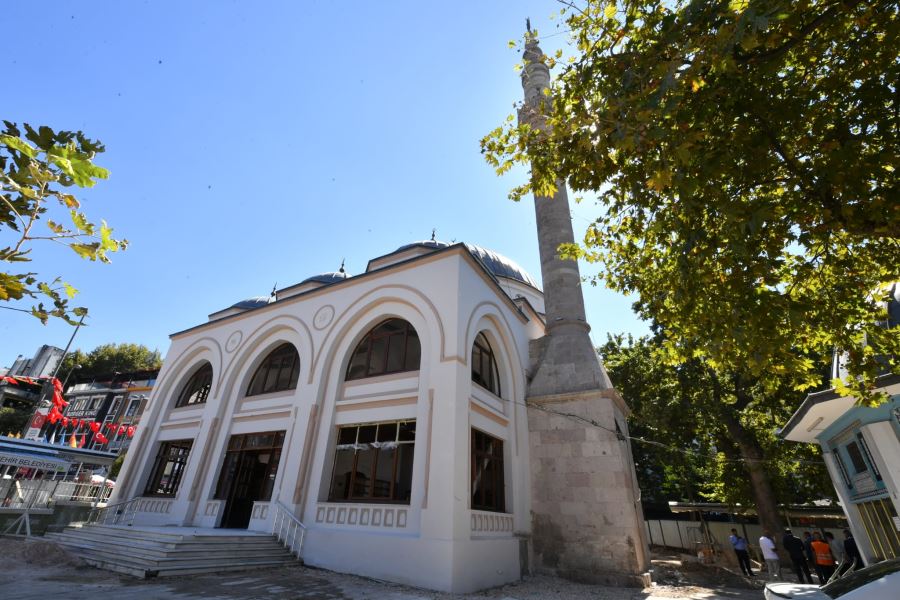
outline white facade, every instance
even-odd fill
[[[239,434],[284,431],[284,441],[269,500],[254,502],[248,529],[270,531],[278,502],[307,526],[302,556],[307,564],[445,591],[466,592],[517,580],[527,561],[526,539],[531,529],[528,423],[525,408],[529,342],[544,335],[542,295],[527,274],[497,268],[490,254],[466,246],[424,242],[371,261],[367,273],[326,284],[312,280],[280,291],[277,301],[247,309],[239,305],[211,315],[210,322],[174,335],[140,428],[126,460],[113,503],[140,497],[134,525],[221,526],[228,500],[215,497],[229,442]],[[400,502],[329,502],[340,426],[397,422],[416,422],[409,500]],[[406,320],[418,335],[421,352],[419,369],[346,381],[349,362],[356,346],[378,324],[393,318]],[[491,511],[472,509],[473,429],[502,441],[503,508]],[[247,396],[251,378],[270,352],[288,342],[299,353],[299,377],[295,389]],[[157,462],[157,455],[164,442],[191,441],[180,484],[173,495],[145,495]],[[497,395],[472,381],[472,352],[477,334],[484,334],[496,359],[501,394]],[[204,360],[212,366],[212,381],[206,401],[176,408],[179,395]]]

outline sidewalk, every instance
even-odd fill
[[[762,599],[762,590],[684,586],[655,586],[644,590],[583,585],[549,577],[529,577],[518,583],[470,595],[455,595],[429,591],[352,576],[298,566],[288,568],[143,580],[131,578],[81,565],[77,559],[50,542],[0,539],[0,555],[3,559],[0,575],[0,597],[10,600],[46,600],[50,598],[64,598],[68,600],[97,600],[105,598],[120,600],[387,600],[744,600]]]

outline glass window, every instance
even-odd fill
[[[867,471],[867,466],[859,447],[856,442],[850,442],[846,447],[847,451],[856,474],[859,474]]]
[[[181,393],[175,407],[179,407],[203,403],[207,401],[211,386],[213,373],[210,363],[206,362],[198,368],[190,378]]]
[[[339,427],[338,440],[328,501],[377,502],[409,503],[411,495],[412,469],[415,438],[415,420]]]
[[[472,509],[501,512],[505,512],[504,476],[503,463],[503,441],[477,430],[472,429],[472,505]]]
[[[141,402],[141,398],[138,398],[130,400],[129,405],[126,411],[125,417],[133,417],[137,412]]]
[[[246,396],[250,396],[280,391],[296,389],[299,373],[299,355],[293,344],[285,343],[271,352],[257,369],[248,387]]]
[[[164,496],[175,496],[178,490],[183,473],[185,468],[192,444],[192,440],[180,440],[161,443],[152,472],[145,491],[145,495]]]
[[[400,319],[390,319],[376,326],[365,336],[353,352],[347,370],[345,380],[351,380],[391,373],[418,370],[420,362],[421,349],[417,333],[409,323]]]
[[[498,368],[496,360],[491,346],[486,337],[483,333],[479,333],[476,338],[472,348],[471,367],[471,380],[499,397],[501,392]]]

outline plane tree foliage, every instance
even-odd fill
[[[25,123],[21,129],[14,123],[4,120],[4,128],[0,134],[0,264],[0,302],[17,304],[21,301],[35,303],[27,311],[45,323],[52,317],[58,317],[72,324],[87,312],[86,308],[70,306],[70,302],[78,291],[60,277],[43,276],[26,268],[34,242],[42,241],[62,244],[86,260],[109,262],[108,253],[126,249],[127,241],[113,239],[111,229],[104,220],[98,225],[92,223],[81,209],[81,202],[73,193],[74,188],[92,188],[98,180],[108,178],[108,171],[93,162],[95,157],[105,149],[101,143],[87,138],[82,132],[56,131],[46,126],[34,128]]]
[[[517,164],[530,165],[530,180],[510,192],[514,200],[533,192],[549,195],[564,180],[577,192],[596,192],[596,220],[585,230],[582,242],[561,252],[598,264],[594,282],[636,296],[636,311],[666,328],[664,351],[673,364],[697,358],[717,371],[746,373],[759,385],[778,389],[787,373],[799,389],[819,385],[820,364],[809,358],[835,346],[849,351],[850,390],[866,404],[880,401],[872,380],[886,367],[900,373],[900,329],[882,328],[886,283],[900,279],[900,143],[900,19],[895,1],[827,0],[636,1],[600,2],[560,2],[573,56],[543,56],[558,72],[542,107],[550,129],[543,131],[509,120],[482,139],[482,153],[500,174]]]
[[[801,504],[823,499],[833,499],[834,492],[817,446],[787,442],[776,437],[776,430],[786,422],[805,395],[795,390],[790,375],[782,379],[780,386],[760,385],[759,379],[748,373],[715,369],[705,360],[696,357],[675,365],[669,362],[662,334],[640,338],[612,336],[599,350],[612,381],[632,410],[629,425],[638,478],[643,497],[652,503],[663,504],[667,501],[710,501],[756,507],[762,524],[775,532],[781,523],[777,504]]]
[[[65,378],[71,371],[73,379],[87,379],[105,376],[111,376],[116,373],[124,373],[161,368],[162,362],[161,356],[158,350],[151,350],[144,345],[131,343],[110,343],[99,345],[88,353],[78,349],[66,355],[59,370],[60,376]]]

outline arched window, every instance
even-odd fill
[[[213,375],[213,370],[210,362],[205,362],[202,366],[195,371],[182,390],[176,403],[176,408],[191,405],[205,403],[210,391]]]
[[[479,333],[476,338],[472,348],[471,367],[471,375],[472,381],[496,395],[500,397],[501,391],[498,368],[494,353],[489,342],[483,333]]]
[[[399,319],[391,319],[381,323],[372,329],[362,340],[354,351],[346,372],[346,380],[353,380],[390,373],[419,370],[421,352],[419,339],[416,331],[407,321]]]
[[[291,343],[285,343],[273,350],[260,365],[253,376],[247,390],[248,396],[295,389],[298,381],[300,360],[296,349]]]

